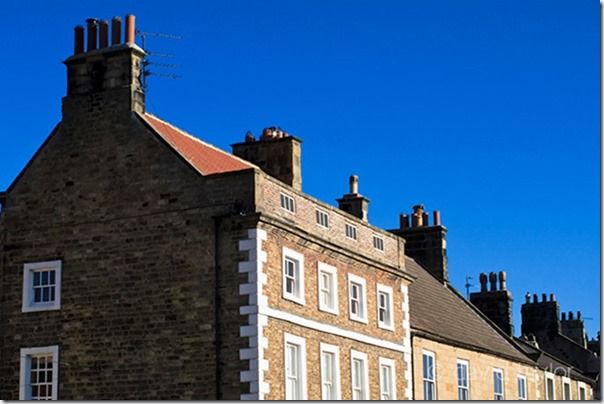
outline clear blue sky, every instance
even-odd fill
[[[520,307],[525,293],[555,293],[563,311],[582,310],[591,337],[600,329],[600,254],[599,5],[598,1],[484,1],[363,1],[357,0],[219,1],[0,1],[0,47],[3,56],[0,64],[2,127],[0,138],[0,188],[5,190],[61,118],[61,98],[65,93],[65,69],[61,63],[73,50],[73,27],[89,17],[105,18],[134,12],[139,29],[183,35],[182,42],[150,38],[148,49],[177,54],[177,58],[162,63],[180,63],[182,80],[151,78],[147,106],[149,111],[226,150],[250,129],[257,135],[265,126],[276,125],[303,139],[303,189],[330,204],[347,191],[348,176],[354,172],[360,176],[360,191],[371,199],[370,222],[385,228],[397,227],[400,212],[410,212],[412,205],[423,202],[428,210],[439,209],[447,229],[450,273],[453,283],[463,291],[464,275],[505,269],[515,298],[514,317],[519,331]]]

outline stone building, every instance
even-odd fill
[[[432,227],[420,206],[415,211],[411,227],[403,217],[401,229],[386,231],[368,223],[369,200],[359,193],[358,178],[351,176],[349,193],[338,199],[338,209],[302,192],[301,141],[279,128],[266,128],[258,139],[252,134],[233,146],[233,154],[219,150],[146,111],[144,90],[139,80],[145,53],[135,42],[134,16],[128,15],[122,32],[122,20],[87,20],[87,35],[81,25],[75,28],[74,54],[67,58],[67,94],[62,100],[62,119],[10,187],[0,195],[0,399],[326,399],[519,398],[544,398],[544,372],[532,350],[515,342],[447,283],[445,232],[437,213]]]

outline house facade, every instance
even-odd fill
[[[19,176],[0,197],[0,398],[5,399],[408,399],[543,399],[546,375],[536,360],[447,284],[445,232],[437,212],[431,227],[422,208],[414,211],[411,224],[389,232],[368,223],[368,199],[359,193],[358,177],[350,177],[349,192],[338,199],[337,209],[302,192],[301,141],[278,128],[268,128],[257,138],[250,133],[227,154],[146,111],[144,90],[140,80],[145,51],[135,44],[135,16],[128,15],[123,28],[119,17],[109,21],[87,20],[87,28],[75,27],[74,54],[67,59],[67,94],[62,101],[62,119]]]

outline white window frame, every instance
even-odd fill
[[[580,401],[586,400],[588,399],[587,392],[587,387],[585,383],[583,382],[577,381],[577,400],[582,400]],[[581,390],[583,390],[584,399],[581,398]]]
[[[333,266],[326,264],[322,262],[318,262],[317,271],[318,275],[317,282],[317,292],[319,304],[319,310],[334,314],[339,314],[338,289],[337,273],[337,269]],[[331,307],[325,304],[322,300],[322,274],[324,273],[329,274],[331,281],[330,289],[331,299]]]
[[[422,391],[424,400],[438,400],[437,393],[437,385],[436,358],[435,353],[430,351],[422,350]],[[426,369],[424,369],[424,356],[432,358],[432,379],[425,378]],[[432,383],[433,397],[429,399],[425,396],[426,383]]]
[[[456,366],[457,382],[458,396],[458,400],[461,400],[460,395],[460,389],[465,389],[467,398],[464,400],[471,400],[470,395],[470,372],[469,361],[461,359],[457,359]],[[461,380],[459,378],[459,369],[458,369],[460,365],[465,366],[466,374],[466,385],[464,386],[460,384]]]
[[[328,229],[329,227],[329,214],[326,212],[320,209],[316,209],[316,219],[317,225],[318,225],[323,228]],[[326,224],[322,223],[321,223],[323,218]]]
[[[339,353],[339,349],[337,346],[324,343],[320,343],[320,352],[321,386],[321,394],[322,400],[341,400],[340,371]],[[334,394],[334,397],[327,397],[324,388],[325,381],[324,368],[324,360],[323,353],[328,353],[333,354],[334,359],[333,370],[333,375],[332,390]]]
[[[572,400],[572,387],[570,378],[563,376],[561,377],[562,381],[562,400]],[[568,385],[568,389],[569,397],[566,397],[565,386],[566,385]]]
[[[555,378],[554,374],[551,373],[546,371],[545,374],[545,399],[548,400],[556,400],[555,383]],[[549,379],[550,381],[551,379],[553,388],[552,389],[553,397],[549,397],[548,386],[547,384]]]
[[[61,307],[61,289],[62,267],[62,260],[54,260],[52,261],[24,263],[23,273],[22,312],[32,312],[54,310],[59,310]],[[34,273],[41,270],[51,270],[55,271],[55,297],[54,301],[37,303],[34,302],[34,288],[33,284],[34,280]]]
[[[518,400],[527,400],[528,398],[528,389],[527,380],[525,376],[526,375],[519,375],[517,376],[518,394]],[[520,384],[522,380],[522,382],[524,390],[524,396],[521,395]]]
[[[294,214],[296,213],[296,205],[294,197],[293,197],[282,192],[280,194],[280,204],[281,208],[287,212]]]
[[[349,223],[345,223],[345,234],[348,239],[351,240],[357,241],[358,237],[358,230],[356,226],[352,224]]]
[[[384,238],[382,236],[375,234],[373,236],[373,245],[374,249],[380,252],[384,252],[385,250]]]
[[[494,400],[501,400],[505,400],[505,381],[503,369],[498,368],[494,368],[493,371],[493,384]],[[495,374],[500,374],[501,376],[501,392],[499,393],[496,391]],[[499,399],[496,397],[501,396],[501,398]]]
[[[289,400],[293,399],[298,400],[307,400],[307,376],[306,353],[306,339],[289,333],[284,333],[284,343],[283,347],[284,363],[283,370],[284,368],[284,379],[285,399]],[[287,365],[287,348],[288,344],[299,346],[299,354],[298,363],[299,367],[297,370],[299,374],[300,398],[292,398],[291,396],[292,392],[287,391],[288,382]]]
[[[31,400],[30,392],[27,390],[31,383],[30,379],[31,375],[31,360],[32,356],[41,355],[52,355],[52,391],[51,400],[58,400],[58,394],[59,348],[57,344],[53,346],[41,347],[21,348],[20,353],[20,365],[19,400]]]
[[[348,273],[348,295],[349,317],[351,320],[360,322],[368,324],[367,307],[367,293],[366,282],[364,278]],[[354,314],[352,310],[353,305],[352,292],[352,285],[353,283],[361,287],[361,292],[359,297],[360,301],[359,303],[360,315]]]
[[[396,360],[381,357],[380,356],[378,360],[380,396],[380,400],[397,400],[396,383]],[[389,368],[390,382],[389,388],[390,392],[390,398],[384,398],[384,395],[389,393],[384,390],[384,384],[382,368],[384,367]]]
[[[359,400],[370,400],[369,379],[368,368],[369,364],[368,363],[367,354],[351,349],[350,354],[351,383],[351,399],[354,400],[355,386],[355,379],[354,360],[360,360],[363,364],[361,379],[362,384],[360,387],[362,396]]]
[[[305,303],[304,274],[304,256],[300,253],[297,252],[286,247],[283,247],[282,252],[282,295],[284,299],[290,300],[299,304],[304,305]],[[298,288],[297,290],[298,294],[288,292],[286,286],[287,278],[285,269],[286,269],[286,259],[296,262],[298,266],[297,271],[298,280],[294,278],[294,282],[297,283]]]
[[[378,283],[376,288],[377,308],[377,315],[378,327],[392,331],[394,331],[394,323],[393,296],[393,288],[382,284]],[[388,313],[389,321],[385,322],[380,320],[380,312],[381,308],[380,303],[380,294],[387,294]]]

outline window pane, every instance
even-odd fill
[[[40,272],[33,272],[33,285],[36,286],[40,285]]]
[[[49,288],[45,287],[42,290],[42,301],[44,302],[48,302],[49,300],[49,295],[50,293]]]
[[[34,302],[41,302],[42,300],[42,296],[41,289],[39,288],[35,288],[34,291]]]
[[[55,284],[55,271],[50,271],[50,282],[48,283],[52,284]]]
[[[43,285],[49,284],[48,283],[48,271],[43,271],[41,274],[41,281]]]

